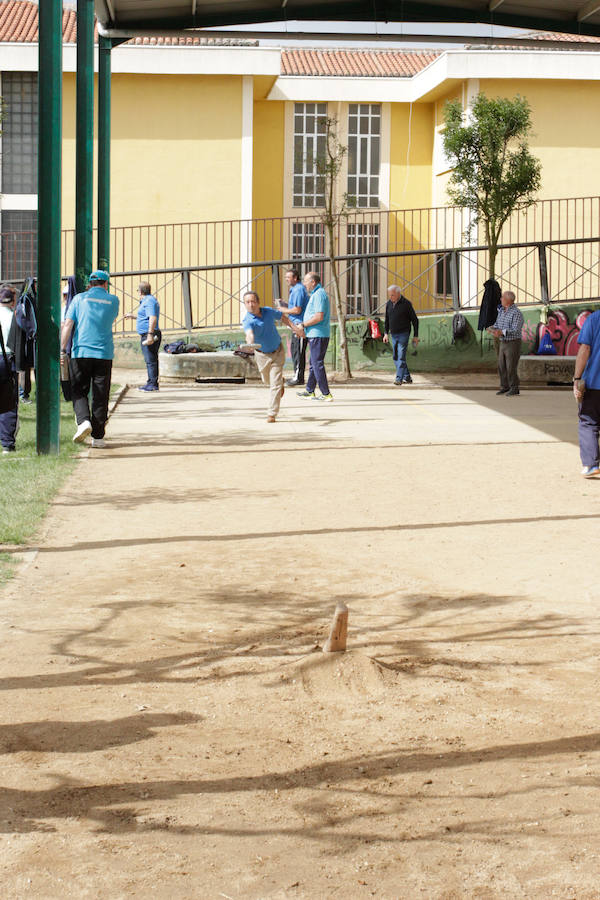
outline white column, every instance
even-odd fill
[[[242,76],[242,128],[241,151],[241,203],[240,216],[242,220],[240,238],[240,262],[250,262],[252,258],[252,230],[253,196],[252,186],[253,174],[253,76]],[[244,291],[250,289],[251,267],[242,267],[240,271],[240,298],[241,314],[245,314],[245,309],[241,301]]]

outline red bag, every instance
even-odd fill
[[[373,319],[369,319],[368,323],[370,331],[370,337],[373,339],[382,339],[382,335],[379,323]]]

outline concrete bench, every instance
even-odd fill
[[[526,383],[540,383],[544,384],[553,383],[571,383],[574,375],[575,356],[531,355],[525,355],[520,358],[518,366],[518,373],[520,380]]]
[[[173,354],[159,352],[159,365],[161,380],[177,382],[182,381],[194,381],[198,378],[207,379],[235,379],[256,380],[260,378],[255,362],[252,357],[247,360],[233,354],[232,350],[223,350],[212,352]]]

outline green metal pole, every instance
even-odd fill
[[[38,159],[38,262],[37,270],[38,312],[38,348],[36,374],[37,416],[36,433],[37,453],[42,454],[57,454],[59,449],[60,415],[59,329],[60,325],[61,223],[62,86],[62,0],[45,0],[39,6],[39,60],[38,93],[39,104]]]
[[[94,127],[93,116],[94,94],[94,0],[77,0],[77,65],[76,88],[76,205],[75,228],[75,273],[78,291],[84,290],[92,267],[93,241],[93,141]]]
[[[99,41],[98,109],[98,257],[98,268],[103,270],[110,271],[110,152],[111,130],[111,62],[112,40],[100,36]]]

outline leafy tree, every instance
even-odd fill
[[[336,188],[337,181],[343,167],[344,159],[347,153],[347,147],[342,145],[338,137],[338,121],[334,118],[326,117],[322,124],[325,140],[318,142],[316,154],[307,161],[309,167],[313,167],[324,193],[324,206],[319,218],[323,225],[326,239],[326,254],[329,258],[332,276],[334,309],[339,326],[340,337],[339,341],[343,377],[347,379],[352,377],[349,358],[346,325],[347,305],[341,294],[338,269],[335,257],[337,253],[337,236],[340,223],[346,219],[356,204],[356,199],[344,192],[339,199]]]
[[[494,278],[498,243],[502,227],[511,214],[533,204],[541,182],[541,163],[530,153],[527,142],[531,131],[531,111],[527,100],[521,97],[491,99],[480,93],[474,100],[469,110],[464,111],[459,100],[447,102],[445,108],[445,127],[443,133],[443,145],[445,153],[453,169],[447,191],[450,202],[471,210],[474,224],[481,222],[484,226],[486,242],[489,248],[489,277]]]

